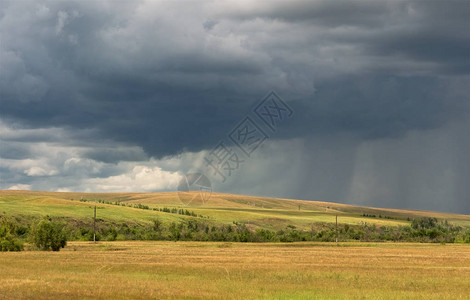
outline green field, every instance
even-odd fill
[[[93,206],[98,205],[97,217],[103,220],[123,222],[149,223],[156,218],[166,222],[182,220],[191,218],[183,215],[170,214],[158,211],[153,211],[152,208],[176,208],[188,209],[207,218],[215,224],[231,224],[235,221],[244,223],[250,228],[263,228],[273,230],[283,229],[288,225],[293,225],[300,229],[309,229],[312,223],[322,222],[327,223],[335,223],[335,216],[338,216],[338,223],[356,225],[367,223],[379,226],[384,225],[393,226],[409,224],[411,219],[426,217],[435,217],[441,220],[446,220],[453,224],[463,226],[470,226],[470,216],[446,213],[362,207],[323,202],[269,198],[224,194],[213,194],[209,201],[203,205],[186,206],[181,203],[176,193],[105,193],[101,194],[91,193],[66,193],[22,191],[0,191],[0,213],[11,215],[36,216],[50,216],[74,218],[89,222],[93,215]],[[139,204],[148,205],[150,209],[144,210],[131,207],[92,202],[100,200],[130,205]],[[364,214],[369,215],[375,215],[375,217],[364,217]],[[91,202],[80,202],[86,200]]]

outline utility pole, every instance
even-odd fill
[[[338,217],[336,214],[336,244],[338,244]]]
[[[95,232],[96,228],[96,206],[95,204],[94,210],[94,214],[93,229],[93,240],[95,244],[96,242],[96,236]]]

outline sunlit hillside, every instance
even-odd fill
[[[470,226],[470,216],[446,213],[362,207],[326,202],[258,197],[215,193],[203,204],[194,202],[190,205],[184,205],[176,192],[170,193],[72,193],[21,191],[0,191],[0,213],[12,215],[33,216],[48,216],[82,219],[87,220],[93,216],[93,207],[97,205],[97,217],[106,220],[125,222],[148,223],[157,218],[165,222],[174,221],[192,217],[190,216],[162,212],[162,208],[173,209],[184,209],[218,224],[231,224],[235,222],[241,222],[253,228],[280,229],[290,225],[306,229],[313,223],[321,222],[328,223],[335,222],[338,215],[338,223],[356,225],[366,223],[380,225],[400,225],[409,224],[412,219],[424,217],[434,217],[457,225]],[[138,208],[139,204],[145,209]]]

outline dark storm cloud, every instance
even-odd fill
[[[306,127],[302,131],[309,134],[315,133],[321,135],[342,132],[354,133],[363,138],[369,139],[391,137],[398,137],[413,129],[429,129],[438,128],[450,120],[468,116],[470,105],[462,99],[462,94],[453,95],[454,87],[465,91],[465,85],[455,86],[448,81],[431,77],[416,77],[387,76],[376,74],[372,76],[338,77],[333,80],[319,84],[313,102],[297,108],[299,112],[294,121],[300,129],[302,124]]]
[[[465,0],[447,1],[346,1],[275,1],[267,5],[255,6],[249,11],[235,7],[235,12],[226,14],[242,20],[261,18],[286,21],[293,23],[303,23],[312,24],[323,29],[332,40],[358,46],[367,53],[383,56],[438,63],[442,69],[450,73],[469,73],[470,69],[469,55],[470,51],[470,4]]]
[[[385,1],[331,1],[320,1],[271,1],[269,5],[260,4],[247,8],[241,6],[234,6],[232,11],[220,13],[223,15],[229,15],[234,18],[245,19],[264,18],[279,19],[294,23],[303,22],[307,22],[329,27],[334,27],[343,25],[354,26],[368,26],[382,24],[381,19],[387,15],[390,8]]]
[[[298,138],[308,140],[346,134],[354,138],[356,142],[405,137],[412,130],[433,130],[469,117],[470,101],[467,87],[470,83],[470,6],[467,1],[293,1],[202,3],[180,2],[4,1],[0,9],[0,101],[2,122],[15,130],[3,134],[0,156],[6,160],[8,182],[41,186],[47,179],[32,184],[31,176],[42,178],[48,174],[68,173],[67,185],[71,185],[75,176],[105,177],[118,174],[122,167],[106,169],[103,165],[139,161],[212,148],[248,113],[255,103],[273,89],[295,110],[295,117],[275,134],[276,139]],[[61,156],[56,165],[52,158],[41,160],[46,151],[32,151],[41,142],[56,146],[75,147],[73,155],[58,147],[54,153]],[[312,162],[298,168],[340,168],[334,163]],[[12,161],[28,158],[39,158],[36,169],[32,162],[15,165]],[[322,181],[334,180],[311,175],[309,169],[298,172]],[[336,188],[324,184],[322,197],[329,195]],[[337,178],[346,184],[352,175],[352,170]],[[468,192],[458,182],[459,200]]]
[[[307,89],[292,107],[314,114],[304,116],[298,130],[291,130],[290,135],[309,134],[309,130],[358,130],[360,135],[375,136],[394,135],[410,129],[432,127],[445,119],[450,100],[446,98],[448,87],[431,73],[433,66],[426,70],[428,79],[417,76],[406,76],[414,67],[402,67],[395,77],[364,73],[364,69],[380,69],[382,74],[395,67],[390,61],[402,55],[404,60],[433,62],[450,72],[467,72],[469,47],[466,14],[469,5],[453,1],[443,6],[437,2],[395,3],[361,1],[338,3],[322,1],[308,2],[257,4],[252,11],[211,12],[220,19],[207,26],[211,11],[202,9],[199,16],[184,10],[180,13],[189,18],[178,25],[150,5],[148,13],[143,13],[139,4],[113,7],[86,2],[59,3],[45,2],[32,5],[11,2],[3,8],[2,29],[2,62],[6,67],[2,73],[2,114],[6,120],[17,120],[31,127],[47,127],[94,128],[104,137],[143,146],[149,155],[162,156],[180,152],[184,150],[195,151],[209,147],[226,133],[243,115],[250,104],[260,99],[270,89],[278,90],[287,98],[302,91],[288,78],[300,73],[317,82],[315,87],[319,92],[316,96]],[[352,60],[359,60],[366,67],[351,71],[333,62],[331,67],[346,75],[330,78],[315,73],[315,56],[304,53],[310,48],[315,52],[322,47],[350,47],[356,50],[343,52]],[[244,25],[259,17],[267,19],[286,21],[284,28],[294,27],[306,40],[297,44],[278,45],[273,42],[289,41],[286,30],[272,30],[273,38],[257,41],[255,36],[263,27]],[[224,34],[228,28],[243,39],[231,49],[229,40]],[[368,52],[381,58],[376,64],[367,61]],[[355,27],[353,32],[335,32],[334,28]],[[297,55],[308,64],[303,66],[293,62]],[[239,17],[239,29],[230,23],[234,16]],[[322,38],[320,46],[309,36]],[[281,52],[282,47],[295,50],[289,53]],[[180,6],[176,4],[165,9],[172,11]],[[141,14],[142,21],[131,13]],[[22,22],[15,20],[20,12]],[[228,43],[227,49],[218,45]],[[228,20],[223,30],[224,17]],[[211,45],[211,39],[220,41]]]
[[[84,157],[92,159],[96,161],[108,163],[116,163],[122,161],[143,161],[149,158],[143,153],[141,149],[131,149],[133,150],[125,149],[110,149],[108,148],[104,149],[94,148],[94,149],[89,150],[83,154]]]

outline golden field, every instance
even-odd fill
[[[86,299],[90,298],[111,299],[338,299],[470,299],[470,245],[363,243],[342,243],[338,245],[329,243],[293,243],[253,244],[197,242],[127,242],[71,242],[60,252],[29,251],[0,253],[0,299],[28,298],[33,299]]]

